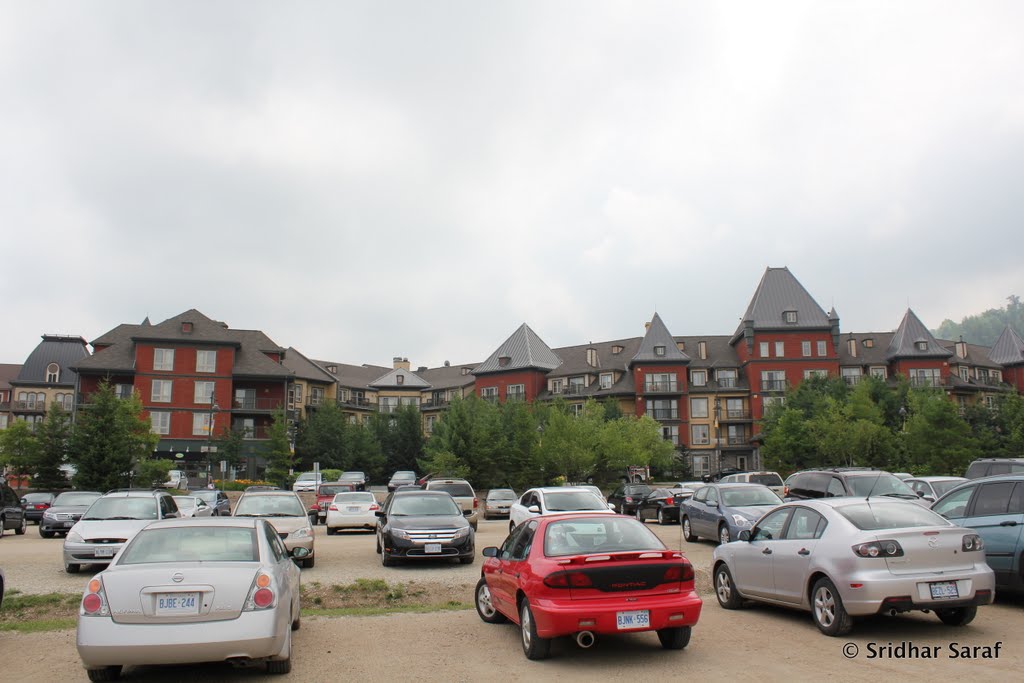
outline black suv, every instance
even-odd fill
[[[649,494],[654,490],[646,484],[623,484],[617,487],[607,498],[607,502],[613,505],[616,512],[626,515],[634,515],[638,504]]]
[[[965,478],[972,479],[1002,474],[1020,474],[1024,473],[1024,458],[985,458],[973,461],[966,470]]]
[[[8,529],[13,529],[17,535],[23,535],[27,527],[27,519],[20,500],[12,488],[5,483],[0,482],[0,536]]]
[[[859,497],[884,496],[920,502],[920,498],[899,478],[888,472],[867,468],[833,468],[797,472],[787,479],[783,497],[788,500],[854,496]]]

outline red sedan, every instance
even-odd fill
[[[528,659],[543,659],[548,655],[552,638],[573,634],[579,647],[588,648],[594,644],[596,635],[655,630],[664,649],[682,649],[687,645],[702,608],[702,599],[694,592],[694,570],[680,552],[669,549],[640,522],[623,516],[598,514],[537,516],[522,523],[508,536],[501,548],[485,547],[482,577],[476,587],[475,602],[478,613],[486,623],[500,623],[509,620],[521,626],[523,650]]]

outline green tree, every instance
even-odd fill
[[[549,481],[558,476],[569,482],[578,482],[593,478],[598,474],[598,455],[603,422],[604,409],[592,401],[588,401],[579,415],[573,415],[562,405],[550,411],[541,439],[539,451]]]
[[[389,448],[385,451],[387,476],[398,470],[415,470],[419,460],[424,454],[425,439],[423,434],[422,417],[419,406],[409,405],[400,407],[392,416],[390,432]]]
[[[230,466],[238,466],[242,461],[245,450],[245,439],[246,435],[244,431],[239,429],[231,429],[226,427],[222,430],[220,438],[216,440],[217,451],[216,456],[219,460],[224,460]]]
[[[446,452],[454,455],[461,467],[465,467],[472,482],[481,488],[489,486],[496,478],[494,434],[500,421],[497,406],[474,396],[464,398],[455,398],[435,426],[432,434],[425,447],[426,455],[420,466],[426,472],[447,473],[443,470],[431,468],[439,463],[444,464],[446,460],[437,460],[435,455]]]
[[[290,442],[288,421],[283,410],[276,410],[273,415],[273,419],[268,431],[268,438],[266,454],[267,466],[265,476],[266,480],[283,487],[290,488],[295,476],[289,472],[294,468],[296,460]]]
[[[941,339],[956,340],[962,336],[966,341],[985,346],[992,346],[1008,324],[1020,334],[1024,334],[1024,304],[1018,296],[1010,295],[1007,299],[1007,307],[987,310],[980,314],[967,316],[958,324],[946,318],[933,333]]]
[[[159,438],[152,433],[149,419],[143,416],[143,407],[137,395],[124,399],[118,398],[110,384],[105,380],[89,398],[90,402],[82,407],[72,432],[69,459],[77,470],[74,480],[76,487],[100,491],[129,486],[136,462],[148,458]]]
[[[970,426],[959,414],[956,405],[947,398],[944,392],[933,390],[914,390],[909,393],[910,409],[906,424],[905,443],[908,464],[913,474],[928,475],[962,474],[970,462],[982,454],[972,436]]]
[[[172,460],[150,458],[141,460],[137,463],[135,481],[138,486],[161,486],[164,482],[168,481],[170,470],[176,466]]]
[[[5,430],[0,431],[0,456],[5,465],[19,475],[31,475],[39,459],[40,444],[29,423],[23,420],[13,420]]]
[[[347,449],[347,438],[346,431],[349,426],[344,415],[339,406],[332,402],[326,402],[313,413],[300,431],[297,439],[296,448],[304,467],[312,467],[312,463],[319,461],[321,468],[342,467],[346,465],[344,459]]]
[[[60,467],[66,463],[72,430],[71,416],[56,401],[51,406],[44,421],[40,424],[37,433],[39,444],[38,458],[34,467],[34,479],[33,483],[36,488],[63,488],[66,484],[66,478]]]
[[[522,401],[509,401],[499,407],[499,419],[496,424],[498,433],[491,435],[495,445],[494,458],[495,468],[491,486],[510,487],[517,490],[525,489],[538,482],[538,477],[542,477],[542,466],[538,449],[540,435],[538,419],[531,406]]]

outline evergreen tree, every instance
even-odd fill
[[[957,406],[947,398],[944,392],[933,390],[915,390],[910,393],[910,410],[906,426],[905,441],[908,464],[914,474],[923,475],[962,475],[971,461],[981,456],[981,452],[971,435],[970,425],[958,414]]]
[[[62,488],[66,486],[66,478],[60,467],[66,463],[72,430],[70,416],[59,403],[54,402],[46,417],[39,427],[37,433],[40,448],[34,470],[35,475],[33,484],[37,488]]]
[[[265,475],[266,480],[285,488],[290,488],[295,476],[289,471],[294,468],[296,460],[291,446],[288,421],[283,410],[276,410],[273,415],[273,420],[268,430],[268,438],[266,454],[267,466]]]
[[[2,464],[9,468],[19,475],[31,475],[39,459],[40,444],[29,423],[24,420],[17,419],[12,421],[6,429],[0,431],[0,457]]]

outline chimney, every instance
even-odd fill
[[[427,366],[419,366],[417,370],[417,373],[422,373],[426,371],[428,369]]]
[[[958,358],[965,359],[967,356],[967,345],[964,341],[962,335],[961,335],[958,342],[955,343],[956,354]]]
[[[410,370],[411,368],[410,364],[407,358],[399,357],[395,356],[397,357],[393,357],[393,369],[397,369]]]
[[[645,332],[649,330],[651,326],[651,322],[645,322],[644,326]]]

